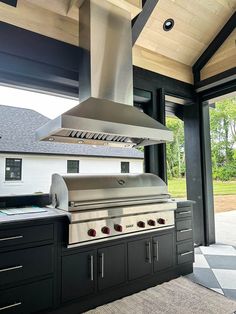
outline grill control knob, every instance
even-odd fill
[[[101,233],[108,234],[109,236],[110,232],[110,228],[105,226],[106,227],[103,227],[101,231],[103,232]]]
[[[164,225],[166,222],[166,220],[162,218],[158,218],[160,219],[157,219],[158,224]]]
[[[145,228],[145,222],[141,221],[140,220],[137,224],[137,226],[141,228]]]
[[[121,225],[117,224],[116,225],[115,223],[114,228],[117,232],[122,232],[123,231],[123,227]]]
[[[148,225],[151,226],[155,226],[156,224],[155,220],[148,220]]]
[[[96,230],[94,229],[89,229],[88,231],[88,235],[92,237],[95,237],[96,235]]]

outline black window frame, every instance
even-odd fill
[[[5,181],[22,181],[22,158],[6,158],[5,161]],[[14,176],[12,178],[11,175],[9,175],[13,172],[11,171],[15,172]],[[8,167],[13,168],[13,170],[7,170]],[[16,162],[17,160],[17,164],[14,165],[13,163]],[[16,170],[18,167],[18,171]],[[18,174],[15,173],[18,172]]]
[[[67,160],[67,173],[71,174],[75,173],[79,173],[80,167],[80,160]],[[74,167],[69,165],[71,162],[72,164],[72,162],[76,164],[76,166]],[[77,170],[75,171],[70,171],[70,169],[74,169],[73,168]]]
[[[122,161],[121,164],[121,173],[130,173],[130,162],[124,161],[126,162]],[[127,165],[128,167],[125,169],[124,169]]]

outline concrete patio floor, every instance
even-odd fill
[[[231,210],[233,211],[229,211],[215,214],[215,218],[216,238],[216,243],[219,243],[229,245],[236,247],[236,210]]]

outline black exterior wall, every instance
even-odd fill
[[[148,101],[138,103],[145,112],[162,123],[165,123],[165,112],[170,110],[174,114],[183,119],[185,124],[185,134],[187,177],[188,198],[196,202],[194,213],[195,242],[199,244],[209,244],[214,242],[214,223],[211,171],[208,108],[198,99],[193,85],[134,66],[133,70],[134,82],[134,94],[138,96],[143,95],[150,95]],[[0,22],[0,83],[45,91],[56,94],[78,98],[79,90],[79,48],[5,23]],[[145,171],[157,174],[166,181],[165,148],[164,144],[145,148]],[[236,90],[235,80],[227,83],[227,89],[222,85],[217,85],[214,89],[201,91],[201,100],[209,99],[209,92],[215,96],[219,90],[222,95],[227,90]],[[183,106],[176,104],[172,108],[166,105],[164,99],[166,94],[183,99],[190,104]]]

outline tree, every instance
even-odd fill
[[[176,118],[169,118],[168,116],[166,124],[169,129],[173,131],[174,137],[174,138],[173,142],[169,143],[166,145],[167,149],[167,167],[168,177],[169,179],[173,178],[177,178],[185,176],[185,165],[184,144],[184,129],[183,122],[180,120]]]
[[[230,180],[236,177],[236,152],[235,154],[236,146],[236,97],[229,99],[216,103],[215,108],[211,109],[210,114],[211,139],[212,149],[213,178],[218,179],[223,181]]]

